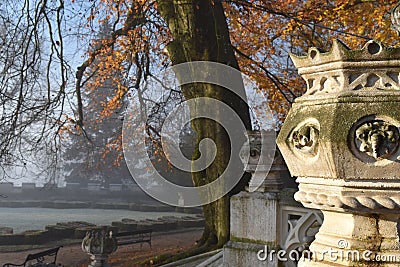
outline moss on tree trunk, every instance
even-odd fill
[[[173,39],[168,46],[168,50],[171,60],[174,65],[181,63],[195,61],[209,61],[222,63],[238,69],[238,64],[230,41],[228,27],[222,5],[219,1],[212,1],[202,0],[198,1],[178,0],[158,0],[159,11],[167,23]],[[197,159],[200,155],[198,146],[201,139],[210,138],[214,141],[217,147],[217,154],[212,164],[204,170],[192,174],[193,180],[196,186],[207,184],[218,178],[224,172],[231,152],[236,158],[238,151],[230,151],[230,138],[221,125],[209,119],[197,119],[192,121],[192,126],[197,136],[197,143],[193,158]],[[218,200],[203,207],[206,224],[203,236],[198,245],[209,247],[221,247],[229,238],[229,196],[243,189],[247,179],[242,178],[240,183],[227,195]],[[247,104],[235,94],[224,88],[211,84],[196,83],[181,86],[181,90],[187,100],[200,97],[209,97],[227,103],[240,117],[247,130],[251,127]],[[190,106],[190,111],[192,115],[199,113],[199,109],[208,109],[207,104],[203,105]]]

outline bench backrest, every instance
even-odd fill
[[[152,229],[148,229],[146,230],[142,230],[118,233],[114,235],[117,238],[118,246],[133,244],[138,243],[145,243],[143,242],[149,243],[149,244],[151,248],[151,235],[153,230]]]
[[[49,263],[56,263],[56,261],[58,250],[62,247],[60,246],[55,248],[54,248],[43,251],[37,253],[31,254],[28,255],[25,261],[25,263],[30,262],[28,261],[36,260],[39,262],[44,262],[46,256],[50,257],[54,257],[52,262],[46,262]]]
[[[141,230],[125,232],[122,232],[114,234],[114,236],[118,238],[119,237],[130,236],[142,234],[151,234],[153,230],[152,229],[148,229],[146,230]]]

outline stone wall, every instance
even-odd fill
[[[97,227],[96,225],[86,222],[68,222],[64,223],[58,223],[54,225],[49,225],[45,227],[45,230],[31,230],[16,234],[0,234],[0,246],[31,245],[38,245],[45,244],[50,242],[63,240],[67,239],[80,240],[85,236],[86,232]],[[119,221],[112,222],[111,226],[109,226],[114,232],[123,232],[147,229],[153,229],[154,232],[164,232],[188,228],[196,228],[204,226],[204,218],[200,215],[193,216],[189,216],[179,217],[167,216],[154,220],[148,219],[139,221],[131,219],[123,219]]]

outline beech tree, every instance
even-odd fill
[[[26,83],[13,89],[1,90],[3,100],[12,96],[12,104],[3,105],[3,110],[13,110],[5,116],[9,124],[2,124],[7,134],[0,146],[0,163],[15,152],[12,143],[21,138],[21,132],[34,122],[45,122],[46,130],[52,130],[55,136],[74,128],[85,132],[85,117],[81,90],[83,86],[98,88],[105,80],[110,79],[117,85],[114,94],[101,113],[106,116],[122,106],[124,96],[141,97],[142,83],[168,65],[200,60],[218,62],[241,70],[256,82],[260,91],[265,92],[269,99],[269,104],[282,120],[294,99],[303,92],[303,82],[296,74],[288,56],[288,52],[303,53],[312,45],[324,50],[329,49],[332,38],[339,37],[351,47],[359,46],[369,39],[376,39],[394,45],[397,41],[396,33],[390,30],[390,9],[398,2],[393,0],[350,1],[242,0],[215,1],[211,0],[160,0],[156,1],[134,0],[98,0],[94,1],[72,0],[68,3],[63,0],[53,1],[40,0],[15,2],[1,5],[1,19],[11,21],[8,33],[19,33],[27,39],[18,51],[22,51],[20,65],[9,56],[4,58],[5,66],[17,66],[19,76],[5,76]],[[229,140],[227,135],[219,125],[208,120],[197,120],[192,122],[192,127],[196,133],[197,143],[208,136],[215,141],[218,151],[215,162],[204,171],[192,174],[196,186],[215,180],[227,165],[226,157]],[[246,182],[244,178],[234,191],[223,198],[204,207],[206,227],[200,244],[206,247],[223,245],[229,239],[229,195],[242,188]],[[183,85],[181,91],[187,100],[204,96],[210,97],[229,104],[240,116],[246,128],[251,128],[248,107],[234,95],[217,86],[208,84]],[[43,104],[39,108],[36,101],[28,101],[27,95],[35,85],[26,73],[40,62],[46,74]],[[74,35],[81,45],[87,44],[85,58],[75,71],[70,68],[66,56],[65,39]],[[111,34],[100,41],[94,37],[96,32],[103,23],[111,23]],[[21,114],[36,111],[31,120],[21,119],[24,123],[19,125]],[[48,39],[44,49],[38,47],[39,36]],[[9,52],[12,46],[8,41],[3,50]],[[50,79],[55,68],[58,73],[55,80]],[[89,69],[96,67],[96,76],[91,75]],[[115,71],[119,71],[121,76],[110,75]],[[69,110],[64,110],[67,103],[71,103]],[[194,158],[199,156],[199,151],[195,149]],[[76,79],[71,79],[73,71]]]

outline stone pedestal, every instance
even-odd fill
[[[231,240],[236,240],[240,241],[249,240],[264,244],[269,244],[278,243],[278,239],[276,231],[278,220],[277,216],[278,212],[278,195],[275,193],[262,193],[256,192],[252,193],[246,192],[242,192],[231,198]]]
[[[380,263],[386,266],[399,266],[400,262],[399,218],[400,210],[400,152],[399,148],[400,128],[400,48],[388,48],[379,43],[370,41],[361,50],[351,50],[337,40],[329,53],[323,53],[312,47],[307,56],[301,57],[291,56],[300,73],[307,83],[308,88],[304,96],[298,98],[290,111],[278,137],[277,142],[292,175],[298,177],[299,189],[294,198],[306,207],[322,210],[325,218],[315,240],[310,247],[311,259],[301,259],[298,266],[375,266]]]
[[[96,254],[92,255],[91,254],[90,260],[91,258],[91,263],[87,266],[90,267],[111,267],[111,265],[107,262],[108,256],[109,255]]]
[[[271,261],[267,260],[263,261],[257,258],[257,253],[261,250],[266,250],[270,251],[279,249],[278,224],[278,193],[242,192],[231,198],[231,227],[230,240],[224,247],[224,262],[230,266],[278,266],[278,262],[276,258]]]

